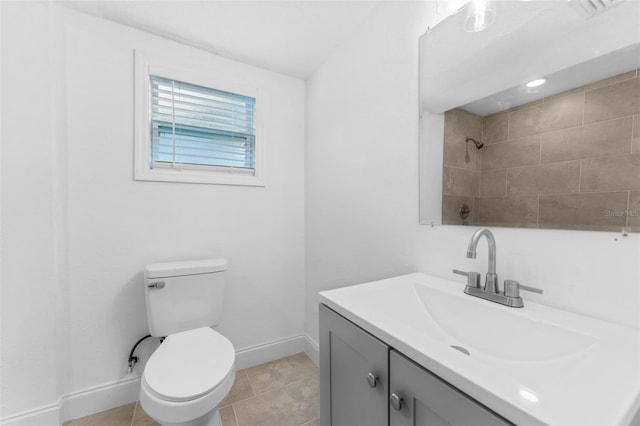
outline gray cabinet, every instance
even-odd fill
[[[322,426],[386,426],[388,422],[388,346],[379,340],[323,305],[320,305],[320,421]]]
[[[392,406],[390,413],[390,425],[397,426],[502,426],[511,424],[496,414],[404,356],[393,349],[390,353],[390,402]]]
[[[320,422],[322,426],[500,426],[512,424],[393,349],[383,342],[325,306],[320,304]]]

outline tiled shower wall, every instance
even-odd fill
[[[443,157],[443,224],[462,224],[475,225],[479,223],[478,211],[480,191],[481,163],[482,152],[476,149],[473,143],[466,143],[464,138],[469,137],[479,141],[482,139],[482,117],[476,115],[460,109],[456,109],[445,112],[444,152]],[[468,207],[470,211],[469,216],[464,220],[459,213],[463,205]]]
[[[466,224],[617,231],[627,227],[640,232],[640,76],[636,70],[489,116],[480,117],[459,109],[448,111],[445,116],[443,223],[462,224],[458,211],[463,202],[472,209]],[[464,141],[466,136],[482,141],[486,145],[480,150]]]

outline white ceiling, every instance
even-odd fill
[[[349,38],[380,0],[338,1],[322,0],[256,1],[234,0],[68,0],[57,0],[56,2],[70,8],[169,38],[210,51],[223,56],[306,80],[329,56],[334,49]]]

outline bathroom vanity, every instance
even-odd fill
[[[525,308],[511,308],[463,294],[464,284],[418,273],[388,279],[329,291],[321,292],[320,325],[321,423],[325,426],[442,425],[622,425],[635,424],[639,419],[634,417],[640,404],[640,331],[525,301]]]
[[[321,340],[322,351],[321,371],[329,371],[328,376],[323,375],[322,398],[323,402],[322,410],[323,418],[331,418],[331,425],[369,425],[374,426],[403,425],[507,425],[511,423],[491,411],[391,347],[322,304],[320,308]]]

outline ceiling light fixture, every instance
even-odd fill
[[[496,20],[496,12],[497,0],[470,0],[467,6],[467,15],[464,24],[464,30],[468,32],[477,32],[482,31],[491,25]]]
[[[467,12],[463,27],[466,32],[478,32],[484,30],[494,22],[496,18],[496,14],[497,0],[436,0],[436,9],[438,14],[446,16],[450,16],[458,13],[466,8]]]
[[[537,87],[542,85],[546,83],[546,79],[542,78],[540,79],[536,79],[526,83],[526,87],[531,88]]]

